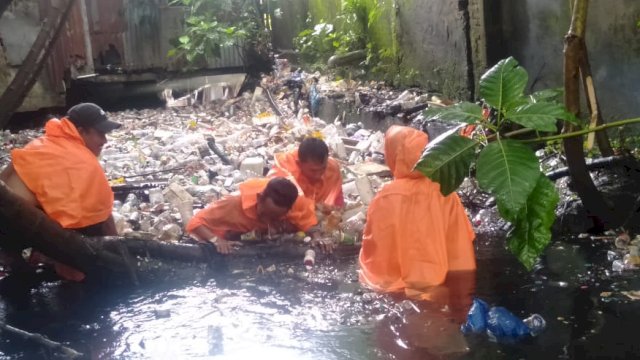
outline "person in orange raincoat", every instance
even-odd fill
[[[334,159],[329,157],[329,149],[324,141],[317,138],[310,137],[303,140],[297,150],[289,152],[275,154],[275,164],[267,176],[272,177],[286,177],[293,181],[299,188],[300,194],[318,204],[340,208],[344,207],[344,199],[342,191],[342,178],[338,162]]]
[[[325,142],[319,138],[309,137],[303,140],[297,150],[289,152],[274,154],[275,164],[267,176],[271,177],[278,176],[285,177],[295,183],[299,190],[301,207],[316,209],[319,222],[330,215],[333,211],[344,207],[344,198],[342,188],[342,177],[338,162],[329,156],[329,149]],[[331,253],[336,245],[333,238],[320,238],[320,232],[315,230],[312,234],[312,246],[318,245],[323,252]],[[301,213],[299,211],[291,215],[294,220],[296,215],[305,216],[306,211]]]
[[[12,161],[0,174],[0,180],[4,181],[9,188],[29,203],[40,208],[50,217],[66,229],[76,230],[84,235],[93,236],[117,235],[112,215],[113,193],[102,168],[97,158],[107,141],[105,134],[119,127],[120,124],[109,120],[103,110],[95,104],[83,103],[69,109],[67,116],[61,119],[50,119],[45,126],[45,135],[32,141],[23,148],[11,150]],[[66,279],[80,281],[84,278],[84,274],[63,264],[53,261],[57,274]],[[31,262],[52,262],[52,260],[34,251]]]
[[[279,231],[283,220],[288,220],[300,230],[306,231],[316,224],[316,220],[314,210],[297,201],[299,197],[297,188],[290,180],[280,177],[269,179],[251,179],[239,184],[239,192],[224,197],[212,203],[206,208],[198,212],[187,224],[186,231],[200,241],[213,243],[219,253],[229,254],[233,246],[241,244],[237,241],[242,234],[254,231],[264,232]]]
[[[449,271],[474,270],[476,265],[473,244],[475,235],[459,198],[455,192],[445,197],[441,194],[439,185],[413,169],[428,141],[428,136],[424,133],[409,127],[393,126],[385,134],[385,157],[395,179],[383,187],[373,200],[369,206],[359,258],[361,282],[375,290],[385,292],[403,291],[408,295],[420,297],[423,292],[428,299],[428,289],[443,283]]]

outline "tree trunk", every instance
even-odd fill
[[[592,122],[591,126],[593,127],[601,125],[604,123],[602,114],[599,105],[593,82],[593,79],[590,62],[585,40],[583,37],[580,41],[581,50],[578,61],[582,79],[582,83],[586,98],[586,101],[591,117],[595,117],[595,121]],[[612,147],[610,143],[608,135],[606,131],[599,131],[592,135],[589,136],[595,136],[596,141],[603,157],[609,157],[614,155]]]
[[[1,18],[5,11],[12,2],[14,0],[0,0],[0,18]]]
[[[133,257],[139,257],[161,261],[170,261],[204,263],[213,263],[221,261],[225,256],[232,258],[244,257],[245,258],[270,257],[274,259],[298,259],[302,263],[303,256],[309,246],[298,242],[287,242],[283,237],[276,242],[249,244],[239,248],[230,255],[220,255],[211,244],[194,244],[172,243],[134,238],[112,237],[85,237],[73,231],[64,229],[57,223],[49,218],[40,210],[30,205],[13,193],[4,183],[0,180],[0,224],[6,224],[1,228],[5,236],[0,236],[0,247],[4,250],[19,251],[30,247],[53,259],[73,267],[85,273],[88,281],[112,275],[129,277],[133,283],[137,283],[138,273],[146,270],[145,261],[139,262]],[[344,245],[335,250],[333,255],[353,257],[359,250],[359,246]],[[328,255],[318,253],[317,258],[322,259]]]
[[[61,0],[59,1],[52,1],[48,16],[44,21],[41,29],[29,52],[25,58],[22,65],[10,84],[0,98],[0,129],[4,128],[13,114],[21,105],[27,95],[35,83],[58,37],[76,0]]]
[[[592,180],[586,166],[583,145],[583,136],[563,139],[564,146],[573,187],[582,201],[587,212],[593,219],[596,228],[606,228],[610,226],[613,219],[611,212]],[[583,54],[581,46],[585,30],[588,2],[587,0],[575,0],[570,31],[565,37],[564,54],[564,69],[565,105],[571,113],[578,115],[580,110],[580,58]],[[565,123],[563,132],[570,132],[575,130],[572,124]]]
[[[19,251],[31,247],[52,258],[79,270],[85,273],[89,277],[104,271],[120,273],[127,270],[128,264],[121,256],[103,248],[99,242],[89,241],[78,233],[64,229],[56,222],[52,220],[40,210],[32,206],[16,195],[8,188],[4,182],[0,181],[0,222],[3,226],[2,230],[5,236],[1,238],[0,247],[5,250]]]

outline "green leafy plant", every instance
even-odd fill
[[[371,50],[371,40],[369,36],[369,25],[379,17],[379,10],[375,7],[368,11],[366,0],[344,0],[340,11],[332,23],[323,22],[313,25],[310,17],[307,21],[309,27],[300,33],[294,40],[294,45],[300,54],[304,65],[317,69],[325,69],[329,57],[336,54],[343,54],[353,51],[365,49]]]
[[[262,24],[260,10],[252,2],[228,0],[173,0],[170,5],[181,5],[187,8],[185,23],[185,33],[174,41],[174,48],[169,51],[168,56],[186,59],[189,64],[196,67],[204,66],[213,58],[220,57],[222,48],[226,46],[236,46],[244,56],[248,49],[268,52],[270,37],[267,30]]]
[[[531,269],[551,238],[551,227],[555,218],[555,208],[559,200],[554,184],[541,172],[539,162],[529,144],[533,142],[548,142],[627,125],[640,123],[640,118],[620,120],[589,128],[579,129],[581,121],[556,100],[562,96],[562,91],[555,89],[545,90],[529,95],[523,93],[528,80],[528,74],[514,58],[510,57],[499,62],[481,77],[479,90],[483,105],[465,102],[444,108],[430,108],[423,113],[426,119],[461,122],[475,127],[472,137],[460,135],[460,126],[429,142],[415,168],[440,185],[442,194],[447,195],[456,190],[473,167],[480,188],[495,197],[500,215],[514,226],[507,236],[507,246],[527,269]],[[557,135],[559,119],[574,124],[578,130]],[[523,134],[536,134],[532,139],[516,139]]]
[[[508,248],[529,270],[551,239],[551,226],[555,218],[555,208],[559,199],[553,183],[541,172],[538,160],[526,141],[513,139],[513,135],[529,132],[556,132],[558,119],[577,123],[577,119],[560,104],[552,100],[557,97],[557,92],[547,91],[529,95],[523,94],[528,80],[528,73],[511,57],[501,61],[485,73],[480,80],[480,94],[484,105],[464,102],[445,108],[431,108],[425,111],[425,118],[459,122],[476,125],[475,135],[471,137],[461,136],[457,128],[433,141],[427,146],[416,168],[432,180],[440,183],[442,193],[447,195],[456,190],[469,173],[470,166],[475,165],[477,181],[481,189],[496,197],[499,214],[514,226],[507,238]]]
[[[306,65],[314,69],[318,68],[323,69],[326,65],[327,61],[336,51],[341,45],[340,36],[335,30],[333,24],[327,23],[320,23],[315,25],[312,29],[307,29],[301,32],[294,40],[294,44],[300,55],[302,62]]]

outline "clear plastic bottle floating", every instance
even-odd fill
[[[303,261],[305,266],[306,266],[309,268],[314,266],[315,262],[315,251],[311,249],[310,249],[305,252],[304,261]]]

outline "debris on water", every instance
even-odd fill
[[[314,266],[315,264],[315,259],[316,255],[314,250],[313,249],[310,249],[306,250],[303,261],[304,265],[308,268],[310,268]]]
[[[616,272],[620,272],[624,270],[624,265],[623,261],[619,260],[615,260],[612,264],[612,270]]]
[[[212,356],[224,354],[224,337],[222,328],[219,326],[209,325],[207,331],[208,329],[208,342],[209,348],[208,355]]]
[[[640,300],[640,290],[632,290],[628,291],[623,291],[620,293],[628,297],[629,299],[634,300]]]
[[[276,270],[276,266],[272,264],[272,265],[268,267],[263,271],[270,272],[275,272]]]
[[[621,257],[619,253],[615,251],[610,250],[608,251],[607,252],[607,260],[612,262],[612,261],[620,259]]]
[[[546,327],[546,322],[542,316],[538,314],[534,314],[529,317],[523,320],[523,322],[529,329],[532,336],[536,336],[543,331]]]
[[[504,307],[489,307],[487,303],[481,300],[476,298],[473,302],[472,306],[468,313],[466,323],[461,326],[461,330],[464,334],[473,333],[482,333],[486,332],[491,340],[500,341],[509,341],[518,340],[528,336],[536,336],[545,329],[546,323],[542,317],[537,314],[533,314],[524,321],[517,317]]]
[[[550,280],[549,285],[558,287],[563,288],[564,288],[568,287],[568,283],[564,281],[551,281]]]
[[[615,246],[619,249],[626,249],[628,246],[631,240],[628,234],[626,233],[622,233],[615,238]]]
[[[154,309],[154,314],[156,318],[156,319],[163,318],[169,318],[171,315],[171,311],[168,309]]]

